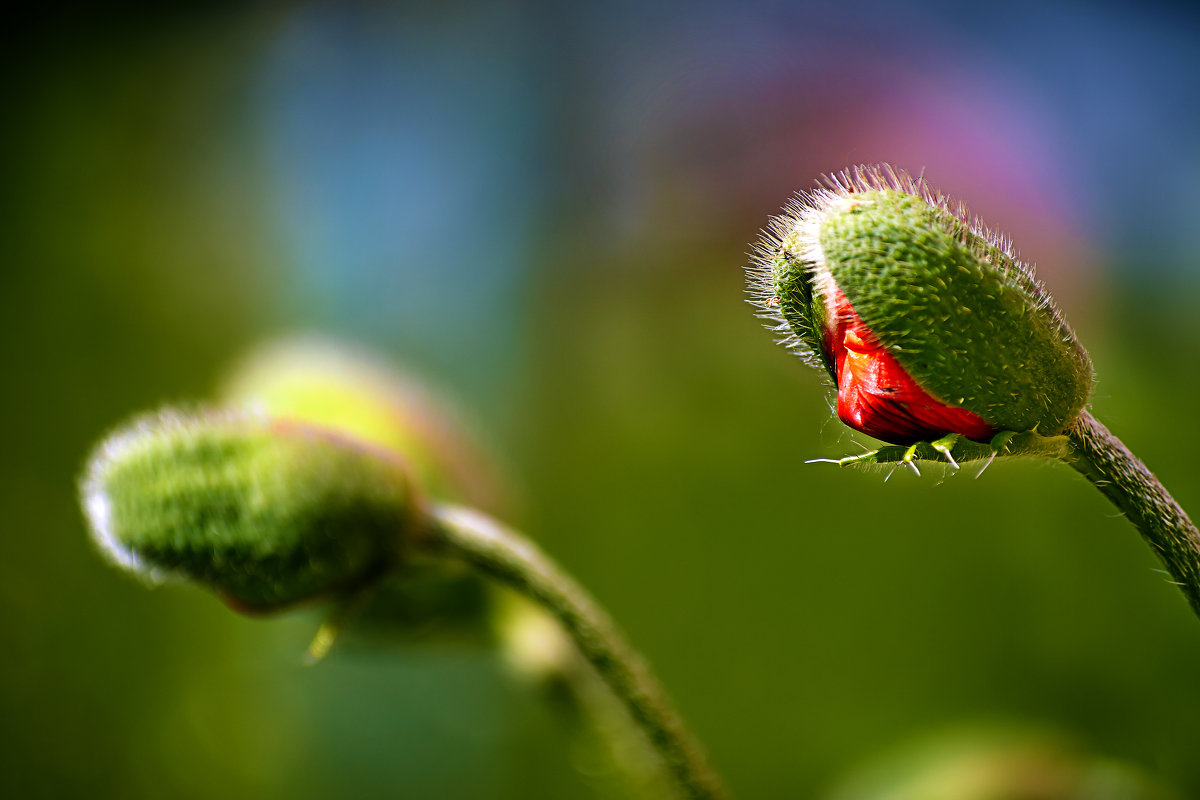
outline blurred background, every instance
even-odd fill
[[[1105,783],[1088,797],[1200,797],[1200,626],[1131,526],[1074,472],[1048,463],[996,463],[984,474],[884,475],[803,462],[857,452],[857,440],[832,420],[822,377],[774,344],[744,301],[742,266],[755,235],[793,192],[851,163],[891,161],[966,202],[1034,262],[1096,363],[1095,413],[1155,470],[1185,508],[1200,515],[1200,370],[1200,15],[1169,4],[1012,2],[994,10],[953,2],[689,2],[578,4],[454,0],[439,4],[291,4],[28,9],[6,24],[2,235],[6,283],[0,295],[5,457],[0,462],[0,772],[12,797],[229,798],[590,798],[608,791],[542,697],[512,680],[488,647],[421,645],[338,652],[314,668],[302,663],[317,617],[239,618],[196,589],[144,587],[107,566],[90,545],[76,499],[76,479],[93,442],[136,411],[211,398],[230,364],[263,339],[310,331],[363,345],[445,386],[489,441],[519,497],[511,516],[603,600],[657,669],[740,798],[853,796],[879,758],[982,726],[1031,731],[1026,746],[1145,778],[1131,794]]]

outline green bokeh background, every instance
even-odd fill
[[[1200,796],[1200,626],[1133,530],[1083,479],[1059,465],[997,462],[984,475],[857,472],[803,462],[857,451],[858,444],[831,419],[822,377],[773,344],[742,299],[746,244],[774,207],[741,208],[723,225],[666,228],[650,217],[617,240],[597,239],[584,190],[544,218],[506,319],[516,332],[508,361],[478,365],[418,358],[488,433],[522,495],[513,521],[536,538],[602,600],[657,669],[740,798],[814,797],[866,759],[916,736],[966,722],[997,719],[1053,729],[1098,755],[1133,763],[1187,796]],[[588,762],[543,697],[510,679],[486,648],[407,645],[338,654],[312,668],[301,657],[317,621],[310,613],[264,621],[237,617],[199,591],[175,587],[150,590],[105,565],[88,542],[74,486],[87,451],[104,432],[139,410],[211,396],[227,364],[262,338],[316,325],[335,337],[348,331],[289,302],[286,248],[269,225],[261,140],[237,78],[239,59],[275,22],[273,14],[226,11],[57,26],[30,21],[31,45],[15,52],[5,158],[3,334],[5,457],[0,464],[0,793],[13,797],[164,798],[551,798],[596,796]],[[1094,412],[1155,470],[1185,508],[1200,511],[1200,434],[1194,398],[1200,390],[1200,282],[1097,260],[1063,303],[1099,374]],[[382,337],[363,342],[402,361],[432,345]]]

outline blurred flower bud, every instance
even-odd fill
[[[829,179],[828,186],[798,197],[765,231],[750,269],[752,289],[788,345],[828,371],[838,390],[838,416],[851,427],[893,444],[906,444],[954,433],[982,441],[1003,430],[1058,435],[1079,415],[1091,392],[1091,362],[1030,268],[1016,257],[1008,241],[987,231],[960,206],[933,192],[921,181],[886,167],[857,167]]]
[[[493,513],[499,512],[505,493],[495,468],[447,399],[438,395],[423,381],[397,370],[380,358],[337,342],[313,336],[285,339],[259,347],[238,363],[226,379],[219,394],[220,404],[246,408],[278,418],[294,419],[328,427],[401,454],[428,496],[469,505]]]
[[[1087,752],[1062,737],[1044,730],[1010,726],[968,726],[917,739],[854,770],[827,796],[827,800],[1176,800],[1176,794],[1133,765],[1102,758]]]
[[[314,336],[301,336],[270,343],[255,349],[238,363],[223,383],[220,395],[222,404],[325,427],[349,437],[394,451],[410,467],[424,494],[433,500],[459,503],[496,513],[503,504],[504,491],[492,463],[446,399],[437,395],[423,380],[395,368],[380,357],[337,341]],[[311,651],[315,658],[331,646],[335,636],[348,645],[376,649],[382,645],[418,642],[490,642],[496,634],[496,590],[463,563],[410,553],[344,613],[336,613],[324,628],[325,634]]]
[[[383,449],[369,447],[314,426],[225,413],[183,414],[168,411],[136,422],[106,439],[92,456],[82,486],[85,509],[96,541],[116,563],[153,579],[179,577],[212,589],[235,609],[250,612],[279,609],[313,597],[349,593],[379,577],[395,563],[421,526],[420,505],[402,461]]]

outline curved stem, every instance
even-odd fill
[[[610,769],[601,768],[590,772],[596,779],[610,778],[612,791],[649,800],[660,800],[677,795],[673,774],[666,773],[654,751],[646,746],[646,739],[640,727],[625,710],[624,706],[575,647],[570,649],[570,658],[560,665],[558,677],[561,682],[560,708],[577,734]]]
[[[724,798],[728,796],[699,745],[672,706],[666,694],[608,616],[584,590],[531,543],[483,514],[461,507],[443,506],[433,509],[432,536],[436,545],[542,605],[561,623],[582,654],[623,704],[676,778],[685,796],[694,800]]]
[[[1195,613],[1200,617],[1200,533],[1183,510],[1146,466],[1086,410],[1068,432],[1074,450],[1064,460],[1086,477],[1126,515],[1157,554],[1176,584],[1183,592]]]

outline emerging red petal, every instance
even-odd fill
[[[825,346],[834,363],[838,393],[837,412],[840,419],[850,427],[891,444],[909,444],[918,441],[935,439],[949,433],[958,433],[970,439],[987,440],[996,433],[995,429],[971,411],[942,403],[923,390],[898,362],[883,347],[839,289],[830,308],[830,325],[826,331]]]

